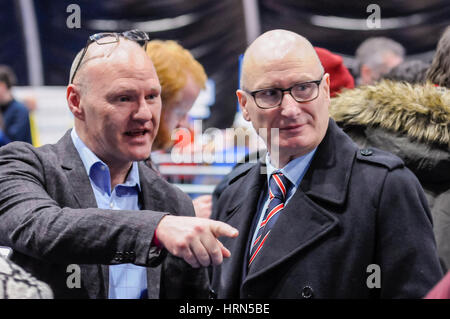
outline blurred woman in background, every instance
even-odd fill
[[[173,131],[178,128],[189,128],[189,123],[188,114],[199,94],[201,90],[205,88],[207,77],[203,67],[192,55],[190,52],[174,41],[170,40],[165,41],[159,40],[152,40],[147,45],[147,53],[152,60],[159,78],[162,89],[161,97],[162,101],[162,107],[159,127],[157,135],[153,144],[152,151],[168,151],[174,144],[172,136]],[[211,195],[202,195],[193,200],[194,209],[197,217],[203,217],[208,218],[211,213]],[[150,157],[147,161],[147,165],[158,171],[158,167],[152,162]]]

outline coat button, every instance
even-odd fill
[[[208,298],[211,299],[217,299],[217,293],[212,289],[209,290],[209,294]]]
[[[302,298],[308,299],[313,297],[313,290],[310,286],[306,286],[302,288],[301,294]]]
[[[370,149],[361,149],[360,152],[361,155],[365,156],[369,156],[373,154],[373,151]]]

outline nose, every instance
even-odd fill
[[[152,104],[151,104],[144,98],[146,97],[141,97],[138,104],[137,109],[134,114],[133,118],[136,120],[143,122],[146,122],[151,120],[153,116],[152,112],[152,108],[157,106]]]
[[[299,106],[299,103],[294,99],[290,93],[286,91],[287,92],[283,92],[283,95],[280,107],[281,111],[281,115],[285,116],[286,117],[291,117],[296,116],[299,112],[300,114],[301,110]]]

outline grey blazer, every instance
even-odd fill
[[[69,131],[57,143],[35,148],[28,143],[14,142],[0,148],[0,245],[13,247],[12,260],[39,279],[49,284],[56,298],[107,298],[109,277],[107,264],[132,263],[148,267],[148,298],[207,298],[209,283],[205,269],[194,269],[181,259],[156,249],[151,244],[156,227],[162,217],[167,214],[194,216],[194,209],[188,196],[162,179],[143,163],[139,163],[142,211],[114,211],[97,208],[96,200],[83,164],[72,142]],[[79,288],[67,283],[73,279],[74,268],[67,267],[72,264],[80,265],[81,272],[81,284]]]

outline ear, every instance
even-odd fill
[[[6,92],[7,94],[8,90],[6,84],[7,83],[1,82],[0,83],[0,95],[2,95],[3,96]]]
[[[249,114],[247,107],[247,104],[248,100],[246,92],[242,90],[237,90],[236,93],[238,100],[242,113],[243,116],[245,120],[249,121],[251,120]]]
[[[360,75],[362,82],[363,85],[370,84],[372,81],[373,74],[372,73],[372,69],[366,65],[364,63],[361,67],[360,71]]]
[[[85,117],[84,110],[81,106],[81,95],[80,88],[73,84],[71,84],[67,87],[66,96],[66,97],[70,111],[71,111],[75,118],[79,119],[83,121],[84,121]]]
[[[325,97],[327,101],[330,101],[330,75],[327,73],[325,73],[322,81],[324,82],[323,88],[324,92],[323,92]]]

